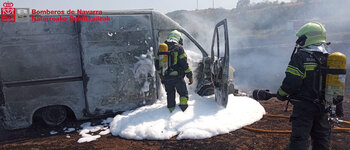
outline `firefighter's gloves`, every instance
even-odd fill
[[[288,99],[288,94],[285,92],[284,92],[280,87],[277,92],[277,99],[281,101],[284,101]]]
[[[186,73],[186,76],[189,80],[189,84],[188,85],[194,84],[193,83],[193,75],[191,70],[190,72]]]
[[[288,99],[287,96],[281,96],[278,92],[277,97],[277,99],[281,101],[284,101]]]
[[[189,80],[188,86],[189,85],[193,84],[193,78],[194,77],[190,76],[186,78],[190,79]]]

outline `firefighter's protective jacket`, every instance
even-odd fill
[[[314,47],[316,50],[314,50],[309,48],[299,49],[292,57],[289,63],[285,73],[286,75],[281,86],[278,90],[278,94],[282,96],[289,96],[291,99],[304,100],[315,102],[315,100],[322,100],[324,95],[321,93],[324,93],[324,84],[321,84],[321,82],[325,83],[325,74],[318,70],[321,67],[326,67],[328,52],[324,51],[317,50],[324,48],[325,47]]]
[[[192,76],[192,72],[187,62],[187,56],[182,46],[179,44],[175,42],[166,42],[168,41],[164,42],[168,45],[169,49],[169,58],[170,60],[168,65],[168,69],[165,72],[165,76],[164,74],[163,80],[169,80],[173,79],[182,78],[186,75],[187,77],[191,77]],[[162,68],[160,68],[158,54],[155,61],[155,66],[158,73],[158,74],[162,74]]]

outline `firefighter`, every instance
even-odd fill
[[[187,102],[189,97],[188,96],[188,92],[184,78],[186,76],[189,80],[189,84],[190,86],[193,82],[192,72],[187,62],[187,56],[182,46],[182,36],[180,32],[175,30],[168,35],[168,39],[160,45],[158,54],[156,58],[155,65],[158,73],[161,79],[161,82],[165,85],[165,89],[167,94],[167,107],[171,113],[175,108],[176,101],[175,100],[175,94],[176,90],[180,97],[180,103],[179,105],[182,111],[186,110],[188,106]],[[166,61],[165,66],[162,61]],[[168,50],[164,49],[168,48]]]
[[[286,75],[281,86],[277,92],[277,98],[283,101],[289,99],[293,106],[293,110],[290,121],[292,122],[292,133],[290,138],[289,149],[294,150],[306,150],[309,146],[308,138],[311,136],[311,143],[312,149],[319,150],[330,150],[330,141],[331,127],[328,120],[328,113],[325,108],[324,92],[325,86],[325,74],[318,68],[327,67],[327,58],[329,54],[329,50],[327,48],[328,43],[326,41],[326,31],[323,25],[317,22],[309,22],[300,28],[296,35],[298,38],[295,49],[285,72]],[[343,114],[337,113],[339,117]]]

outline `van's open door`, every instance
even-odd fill
[[[214,86],[215,100],[220,106],[226,107],[228,100],[228,95],[229,73],[229,42],[228,35],[227,20],[225,19],[221,21],[215,26],[213,37],[211,51],[211,78]]]

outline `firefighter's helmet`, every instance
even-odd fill
[[[322,24],[317,22],[310,22],[302,26],[296,34],[297,37],[302,40],[301,44],[298,43],[300,46],[305,47],[310,45],[322,43],[326,43],[326,30]]]
[[[177,42],[179,42],[181,38],[182,34],[178,31],[176,30],[174,30],[170,32],[168,36],[169,41],[170,40],[173,40]]]

